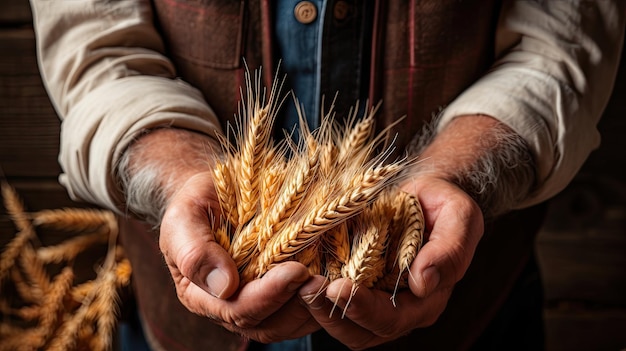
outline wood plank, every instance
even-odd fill
[[[4,26],[11,25],[15,25],[28,24],[32,21],[32,17],[30,5],[28,0],[0,0],[0,24],[3,24]]]
[[[15,188],[18,194],[22,200],[27,211],[32,212],[48,209],[73,208],[96,208],[95,206],[71,200],[66,191],[60,184],[53,179],[41,179],[26,181],[22,181],[9,178],[8,183]],[[4,207],[3,202],[0,206],[0,247],[3,247],[14,235],[16,230]],[[69,234],[55,231],[42,231],[41,238],[46,245],[55,243],[66,239],[70,236]]]
[[[591,309],[573,310],[547,309],[544,315],[546,323],[546,342],[547,350],[554,351],[586,351],[590,350],[599,351],[617,351],[626,349],[626,309]]]
[[[553,200],[544,226],[537,239],[537,253],[544,280],[546,300],[580,300],[626,305],[626,234],[626,185],[623,180],[601,175],[578,176],[572,184]]]
[[[60,124],[41,80],[36,60],[35,38],[32,29],[26,28],[19,29],[7,29],[0,31],[0,50],[3,54],[0,59],[0,164],[4,173],[10,176],[27,177],[56,177],[60,172],[60,168],[57,162]]]
[[[53,180],[19,181],[8,179],[9,184],[15,188],[23,202],[27,212],[33,212],[46,209],[77,208],[94,207],[89,205],[72,201],[63,187]],[[80,254],[76,259],[73,265],[76,276],[76,283],[95,278],[94,268],[101,264],[107,251],[107,243],[102,243],[91,247]],[[36,227],[38,243],[42,246],[54,245],[73,237],[77,234],[72,232]],[[0,207],[0,253],[7,243],[14,238],[17,231],[11,219],[7,213],[2,200]],[[56,273],[57,265],[49,265],[51,275]]]

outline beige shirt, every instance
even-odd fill
[[[121,154],[136,135],[145,129],[167,125],[211,133],[221,128],[217,118],[198,90],[177,78],[173,65],[164,54],[164,45],[152,22],[150,2],[146,0],[103,1],[99,0],[64,1],[31,0],[41,73],[53,103],[62,121],[59,161],[63,170],[60,180],[72,197],[113,209],[124,210],[124,197],[116,183],[115,168]],[[512,128],[528,142],[537,164],[537,190],[519,206],[536,204],[555,195],[569,183],[593,149],[599,146],[600,138],[596,126],[610,95],[619,62],[625,27],[626,0],[577,1],[573,0],[529,1],[505,1],[496,35],[496,46],[499,58],[490,71],[448,106],[443,113],[440,129],[455,116],[479,113],[495,117]]]

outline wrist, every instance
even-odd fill
[[[415,175],[427,173],[429,177],[437,177],[456,184],[477,202],[486,218],[496,216],[512,209],[526,197],[534,185],[535,178],[534,163],[527,145],[523,139],[509,128],[492,117],[479,115],[457,117],[436,133],[433,125],[429,130],[413,152],[417,153],[422,160],[411,171]]]
[[[141,218],[154,225],[159,223],[170,199],[187,181],[196,174],[209,171],[213,160],[212,156],[219,148],[214,140],[208,136],[188,130],[175,128],[160,128],[146,132],[127,148],[121,158],[117,168],[118,178],[125,195],[127,211]]]

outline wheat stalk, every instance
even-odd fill
[[[113,215],[110,211],[91,209],[64,208],[53,210],[45,210],[30,214],[33,221],[33,225],[46,227],[61,230],[68,231],[85,232],[97,230],[104,226],[106,226],[114,220]]]

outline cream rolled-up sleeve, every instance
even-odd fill
[[[63,171],[59,180],[68,190],[71,197],[116,210],[124,210],[124,197],[116,181],[115,168],[121,154],[138,134],[145,130],[161,126],[171,126],[190,129],[211,135],[220,128],[219,122],[199,91],[177,78],[172,63],[163,55],[164,45],[153,24],[150,1],[136,0],[107,1],[103,0],[31,0],[40,69],[45,87],[62,122],[61,129],[59,161]]]
[[[521,208],[542,202],[560,192],[571,181],[591,152],[599,146],[600,140],[597,124],[610,97],[620,59],[625,27],[626,2],[621,0],[583,1],[573,0],[526,0],[505,2],[499,22],[496,43],[498,59],[489,72],[446,107],[442,113],[439,128],[443,128],[455,116],[481,114],[492,116],[510,127],[528,142],[537,167],[536,187],[527,199],[516,207]]]

